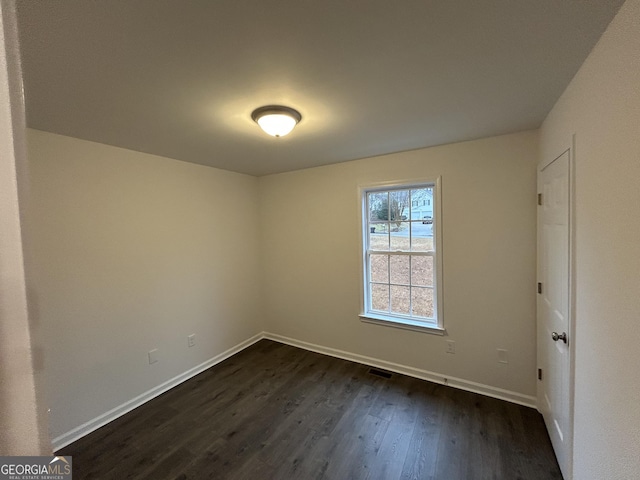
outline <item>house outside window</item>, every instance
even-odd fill
[[[443,333],[442,302],[441,243],[440,184],[439,180],[429,182],[361,188],[362,199],[363,291],[361,318],[365,321],[439,333]]]

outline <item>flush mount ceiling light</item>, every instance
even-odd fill
[[[270,105],[257,108],[252,112],[251,117],[267,134],[277,137],[284,136],[291,132],[296,125],[302,118],[299,112],[289,107],[274,105]]]

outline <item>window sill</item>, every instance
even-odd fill
[[[423,322],[407,319],[397,318],[368,313],[359,315],[361,321],[381,325],[403,329],[438,335],[445,335],[447,331],[443,328],[433,324],[426,324]]]

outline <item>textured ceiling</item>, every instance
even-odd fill
[[[411,149],[530,129],[538,127],[622,4],[624,0],[275,0],[138,0],[132,1],[18,0],[18,11],[28,125],[37,129],[254,175],[275,173]],[[289,136],[278,139],[265,135],[250,118],[251,110],[266,104],[282,104],[299,109],[304,119]]]

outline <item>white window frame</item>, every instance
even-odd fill
[[[442,233],[442,225],[441,176],[435,179],[415,181],[393,182],[359,186],[361,241],[361,312],[359,316],[363,322],[371,323],[441,335],[445,334],[443,314]],[[377,252],[369,248],[369,235],[370,229],[367,199],[369,193],[417,189],[427,187],[433,189],[433,233],[434,251],[415,253],[401,251],[391,252],[387,251]],[[425,255],[432,256],[434,261],[434,312],[435,318],[431,319],[391,313],[383,313],[371,310],[370,285],[369,256],[376,253],[396,253],[412,255]]]

